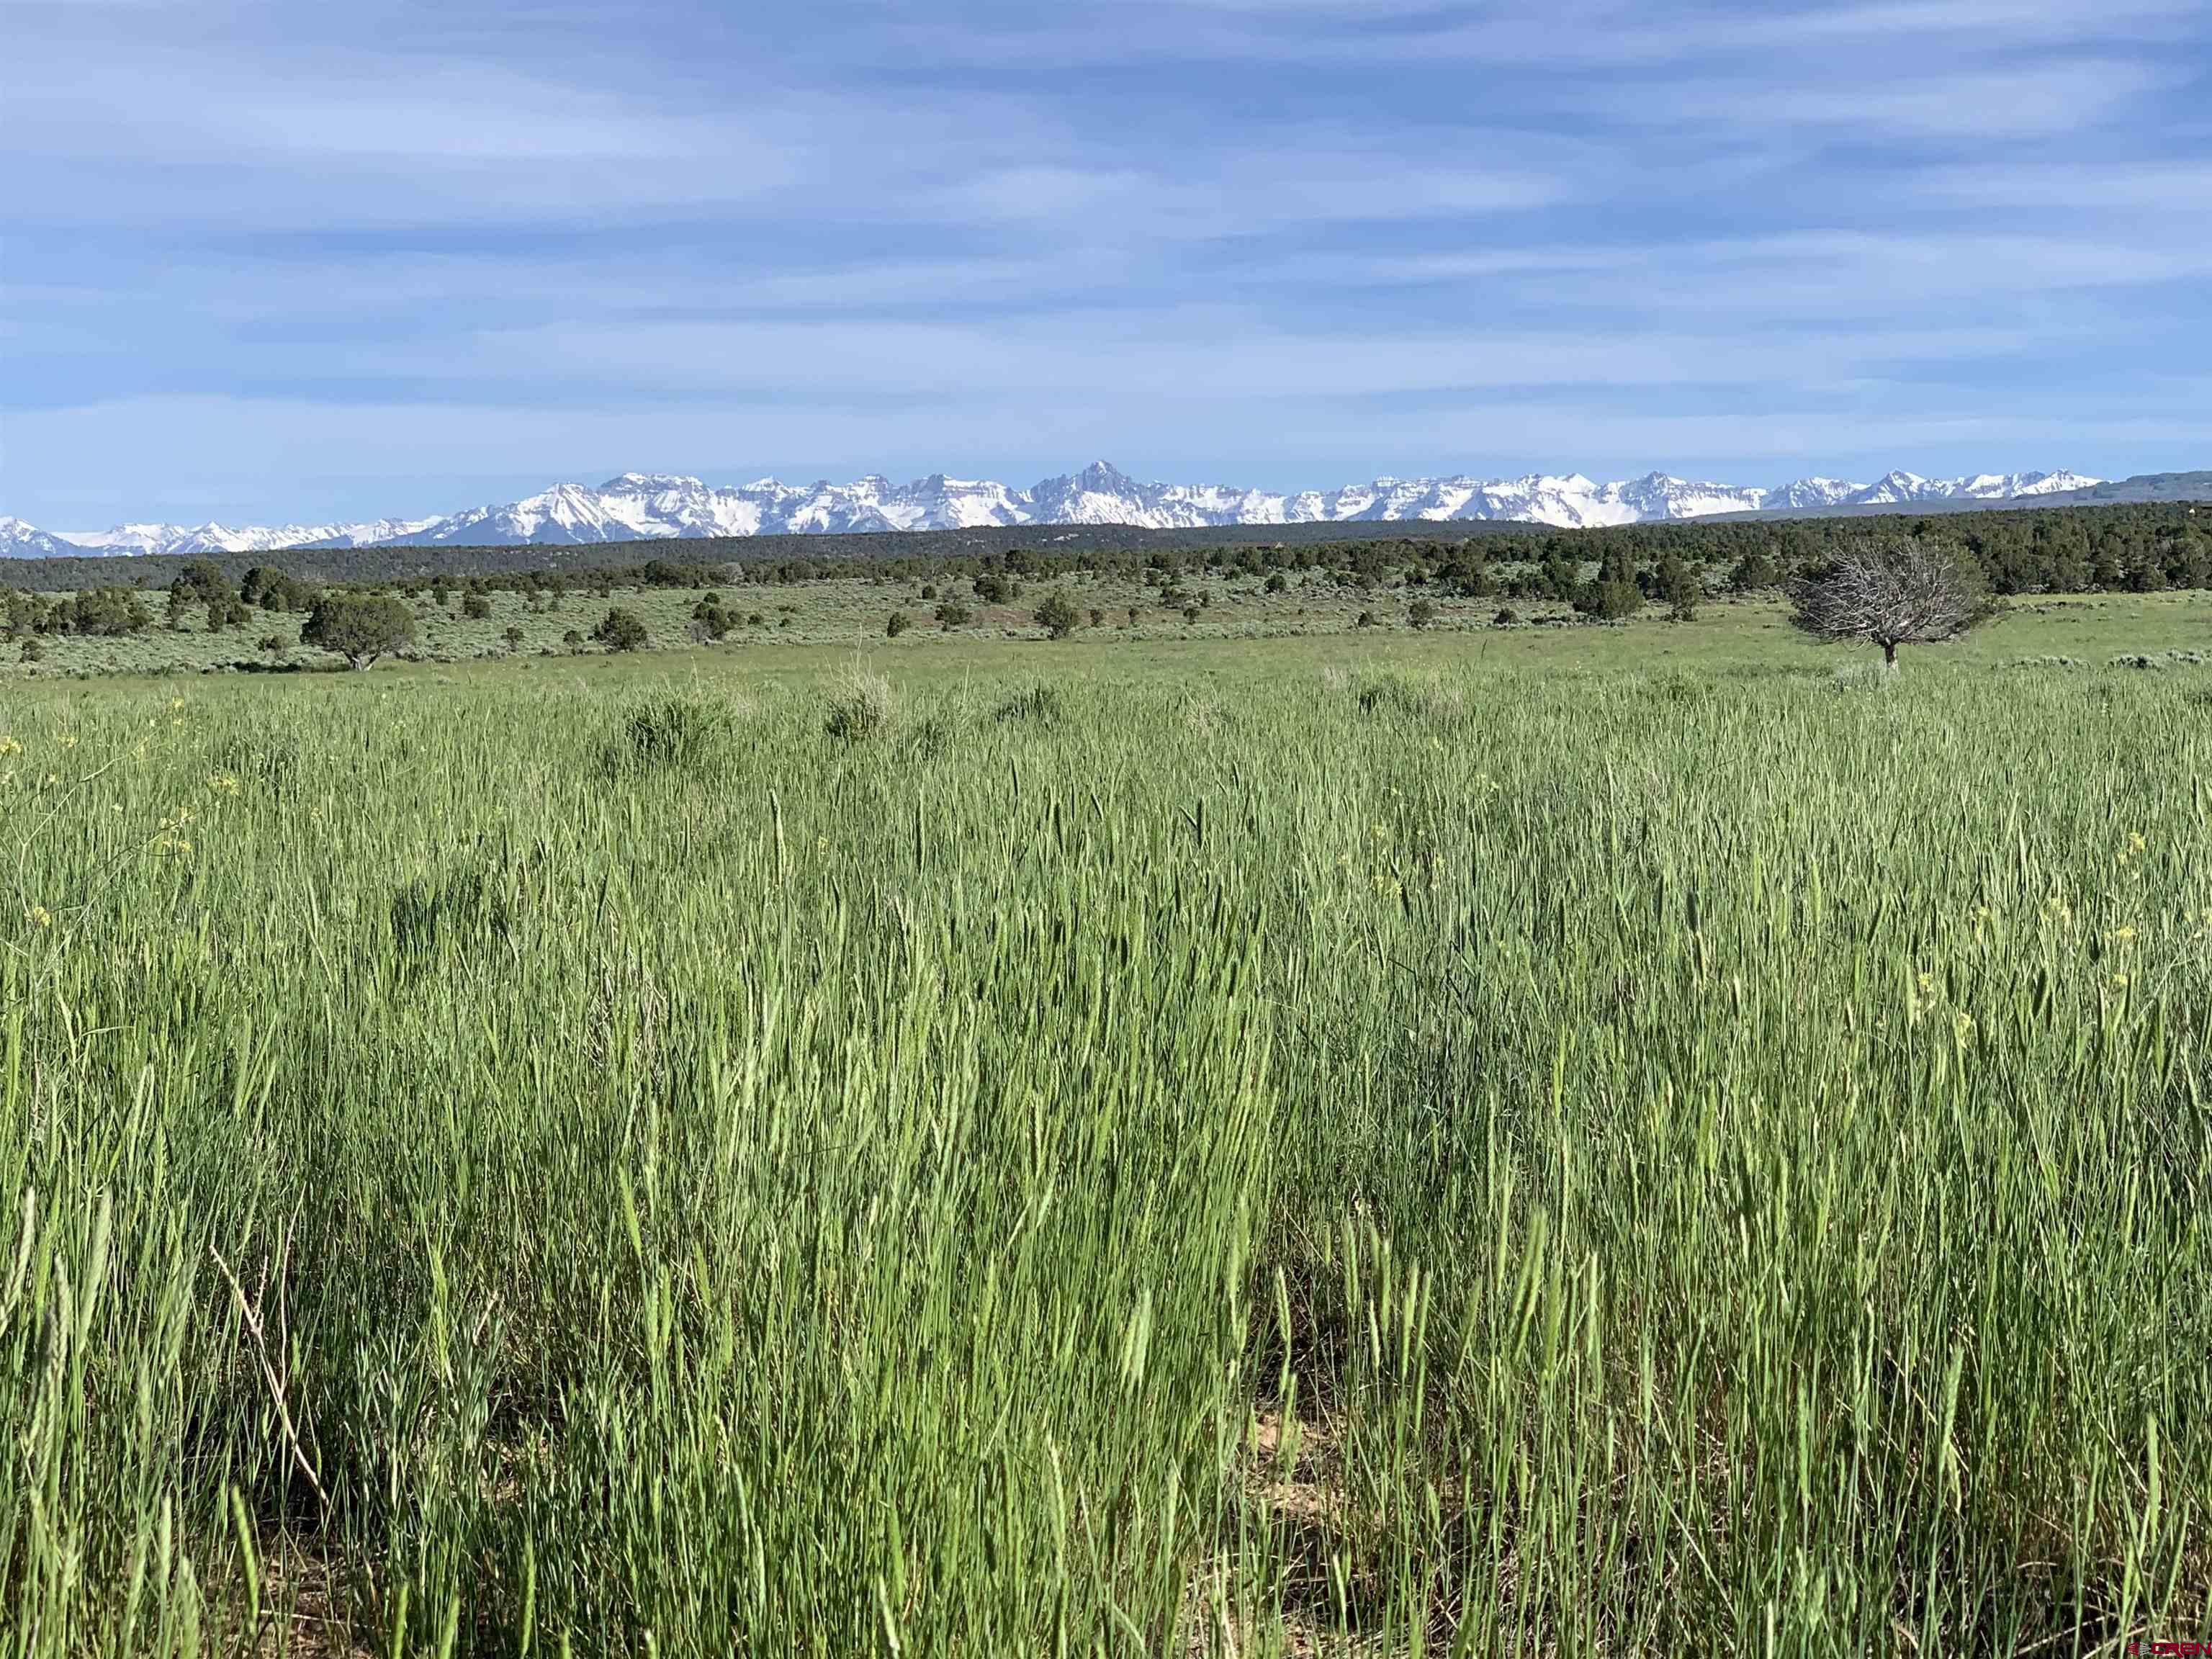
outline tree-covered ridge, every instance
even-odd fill
[[[997,569],[1048,576],[1078,570],[1329,568],[1370,575],[1394,570],[1411,578],[1475,562],[1504,572],[1571,563],[1595,568],[1624,554],[1637,568],[1654,570],[1669,555],[1694,568],[1780,580],[1875,533],[1940,540],[1969,555],[1996,592],[2070,592],[2205,586],[2212,559],[2212,502],[2160,501],[2033,509],[1646,524],[1589,530],[1464,522],[1307,525],[1188,531],[1152,531],[1127,526],[1042,526],[872,534],[690,539],[644,557],[636,542],[580,547],[370,548],[170,558],[20,560],[0,562],[0,586],[52,592],[106,586],[165,589],[189,567],[206,563],[238,585],[254,569],[304,584],[427,588],[441,580],[551,591],[603,582],[703,586],[743,580],[790,582],[860,573],[914,580]]]
[[[682,542],[639,560],[636,543],[595,550],[597,564],[522,550],[486,550],[482,569],[468,554],[443,555],[435,570],[379,576],[380,550],[225,559],[65,561],[83,586],[0,589],[0,640],[22,664],[46,662],[47,636],[149,640],[200,634],[235,638],[230,659],[286,664],[301,644],[359,661],[312,617],[324,599],[378,599],[394,606],[380,651],[411,648],[395,639],[400,611],[428,624],[449,617],[483,624],[466,652],[556,648],[538,623],[571,596],[598,605],[560,635],[558,649],[584,648],[603,605],[619,592],[706,598],[650,623],[623,648],[784,631],[795,607],[855,617],[881,605],[880,588],[903,586],[919,611],[876,617],[867,629],[896,637],[923,614],[942,629],[1039,627],[1054,635],[1177,617],[1188,626],[1366,627],[1399,618],[1413,628],[1513,622],[1525,607],[1544,619],[1623,620],[1651,604],[1685,621],[1709,598],[1766,595],[1831,568],[1875,541],[1937,555],[1990,597],[2212,588],[2212,507],[2180,503],[2127,503],[2091,508],[1639,526],[1597,531],[1421,526],[1332,540],[1165,538],[1157,546],[995,544],[948,552],[925,537],[845,538],[830,553],[862,542],[878,557],[816,557],[830,538],[793,538],[804,550],[763,549],[757,541]],[[440,657],[458,643],[442,636],[420,650]]]

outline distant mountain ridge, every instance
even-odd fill
[[[1154,529],[1396,520],[1520,522],[1574,528],[1772,511],[1813,512],[1911,505],[2057,499],[2099,486],[2102,481],[2065,471],[1935,479],[1896,471],[1869,485],[1814,477],[1770,489],[1692,481],[1655,471],[1638,478],[1599,483],[1576,473],[1488,480],[1463,477],[1377,480],[1324,491],[1279,493],[1221,486],[1139,483],[1101,460],[1077,473],[1045,479],[1027,490],[934,474],[899,485],[875,474],[846,484],[789,485],[772,478],[719,489],[689,476],[625,472],[595,488],[566,482],[521,500],[434,518],[270,527],[127,524],[105,532],[48,533],[13,518],[0,518],[0,556],[55,556],[58,554],[184,554],[406,545],[577,545],[623,541],[1017,526],[1123,524]]]

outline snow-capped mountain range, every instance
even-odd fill
[[[737,487],[712,487],[692,477],[626,472],[595,488],[564,483],[520,501],[430,519],[238,528],[130,523],[105,532],[49,532],[0,515],[0,556],[239,552],[380,545],[579,544],[629,540],[1038,525],[1125,525],[1164,529],[1337,521],[1494,520],[1579,527],[1697,518],[1717,514],[2023,498],[2083,489],[2100,481],[2067,471],[1933,479],[1897,471],[1869,485],[1814,477],[1769,489],[1688,481],[1655,471],[1638,479],[1599,483],[1577,474],[1488,481],[1466,477],[1381,480],[1328,490],[1284,494],[1218,486],[1139,483],[1103,461],[1024,489],[936,474],[899,485],[876,475],[846,484],[788,485],[770,478]]]

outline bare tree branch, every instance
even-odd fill
[[[306,1455],[287,1403],[285,1389],[270,1359],[265,1335],[257,1306],[260,1293],[257,1291],[256,1303],[249,1303],[236,1276],[221,1254],[210,1242],[210,1252],[233,1292],[246,1328],[253,1340],[264,1378],[270,1391],[283,1435],[296,1467],[306,1478],[322,1506],[327,1510],[330,1502],[316,1471]],[[264,1262],[263,1286],[265,1290],[267,1268]]]

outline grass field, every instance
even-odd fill
[[[2212,671],[2168,655],[2207,643],[2204,595],[2060,604],[1870,680],[1786,635],[1770,607],[1718,608],[1694,624],[1217,640],[936,641],[763,646],[264,678],[9,680],[0,693],[0,1653],[2082,1654],[2212,1636],[2212,1134],[2205,1060],[2212,976]]]
[[[485,594],[489,615],[471,617],[459,586],[441,604],[427,591],[410,601],[418,617],[412,656],[428,662],[573,655],[596,653],[592,628],[616,605],[640,617],[658,651],[690,645],[694,607],[711,594],[739,619],[717,651],[738,651],[799,644],[884,642],[894,614],[908,619],[905,647],[1043,637],[1033,615],[1046,595],[1058,591],[1074,603],[1087,636],[1123,643],[1152,640],[1278,637],[1335,633],[1360,628],[1404,629],[1416,590],[1343,588],[1318,573],[1293,573],[1284,592],[1268,593],[1260,578],[1203,569],[1179,579],[1189,603],[1162,604],[1160,591],[1136,580],[1094,573],[1024,584],[1020,596],[996,605],[979,601],[965,580],[944,579],[943,597],[957,600],[970,615],[957,627],[937,622],[938,584],[852,576],[781,585],[735,584],[717,589],[622,587],[603,595],[580,590],[536,600],[505,590]],[[121,637],[54,635],[42,638],[38,674],[189,671],[226,666],[313,668],[337,665],[337,659],[298,644],[300,614],[254,612],[246,626],[210,633],[196,609],[185,627]],[[1437,624],[1446,629],[1487,625],[1504,601],[1440,599]],[[1571,619],[1565,604],[1520,604],[1516,609],[1531,618]],[[264,650],[259,642],[273,635],[284,643],[281,653]],[[13,650],[0,653],[0,668],[15,668]]]
[[[1583,629],[1569,606],[1557,602],[1450,597],[1437,588],[1344,588],[1319,573],[1293,573],[1284,592],[1268,593],[1260,579],[1212,571],[1178,578],[1199,612],[1194,621],[1138,581],[1085,573],[1057,583],[1030,582],[1012,602],[984,605],[960,582],[957,596],[973,615],[958,628],[938,624],[921,584],[845,576],[784,586],[738,586],[717,590],[635,588],[531,599],[503,590],[483,595],[489,614],[471,618],[458,588],[440,606],[427,592],[409,601],[418,613],[410,658],[429,665],[490,661],[563,665],[607,653],[589,641],[593,627],[615,606],[641,617],[656,659],[676,653],[698,665],[786,665],[789,647],[833,645],[884,652],[889,662],[955,646],[954,660],[972,665],[981,647],[1017,647],[1044,640],[1033,614],[1048,592],[1064,592],[1082,620],[1070,644],[1144,650],[1231,641],[1314,640],[1340,655],[1346,635],[1370,648],[1403,652],[1410,637],[1457,662],[1472,645],[1504,660],[1647,665],[1743,654],[1811,665],[1822,660],[1811,647],[1790,640],[1778,603],[1711,602],[1692,624],[1668,624],[1656,605],[1627,628]],[[340,658],[298,644],[300,614],[253,611],[245,626],[210,633],[202,610],[191,608],[185,626],[122,636],[41,635],[34,663],[21,662],[19,646],[0,645],[0,680],[200,672],[320,672],[344,666]],[[2202,647],[2212,635],[2212,592],[2194,590],[2150,596],[2110,594],[2019,600],[2010,619],[1947,653],[1970,661],[2006,661],[2033,654],[2070,654],[2101,666],[2114,653]],[[740,621],[725,640],[708,645],[690,637],[693,610],[710,592]],[[1437,612],[1424,629],[1410,625],[1412,605],[1425,596]],[[894,639],[885,630],[893,614],[908,618],[909,629]],[[1517,620],[1497,624],[1501,606]]]

